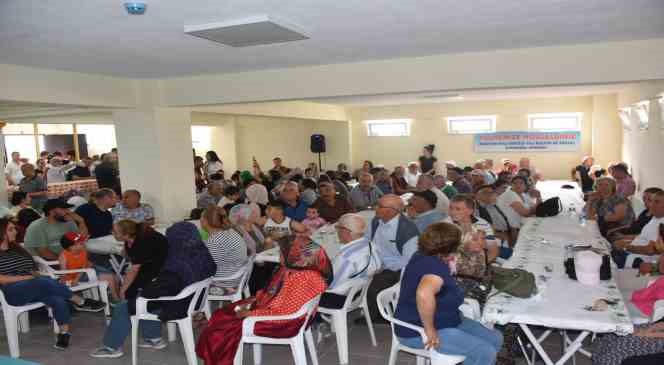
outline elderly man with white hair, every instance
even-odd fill
[[[350,193],[350,199],[354,209],[358,211],[369,209],[377,204],[379,198],[383,196],[383,192],[374,184],[373,176],[369,173],[361,172],[359,178],[359,184],[352,189]]]
[[[338,309],[342,308],[345,301],[347,292],[350,288],[348,284],[351,279],[360,278],[364,279],[369,278],[376,272],[380,265],[377,257],[372,255],[372,248],[368,239],[364,234],[366,229],[366,225],[365,221],[361,215],[354,213],[347,213],[340,217],[335,227],[341,245],[341,249],[333,261],[333,281],[321,298],[319,305],[320,307],[332,309]]]
[[[421,175],[418,179],[416,187],[417,191],[429,191],[433,192],[436,196],[437,200],[436,204],[435,209],[446,217],[448,216],[449,208],[449,200],[447,196],[439,189],[434,185],[434,180],[433,176],[429,175]]]

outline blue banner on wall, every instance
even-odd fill
[[[482,134],[476,134],[474,140],[474,146],[475,152],[498,152],[521,151],[544,152],[568,152],[579,151],[581,146],[581,133],[578,131],[564,131],[562,132],[502,132]]]

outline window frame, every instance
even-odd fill
[[[642,101],[634,104],[632,108],[633,117],[640,131],[644,131],[648,130],[650,121],[650,100],[645,100],[647,101]]]
[[[404,118],[399,119],[382,119],[364,120],[365,126],[366,124],[367,137],[409,137],[411,134],[411,127],[412,119]],[[393,135],[383,135],[372,132],[372,126],[384,125],[388,125],[390,124],[397,124],[405,126],[405,134]]]
[[[497,115],[476,115],[474,116],[451,116],[445,118],[446,122],[447,129],[447,133],[453,135],[481,134],[496,133]],[[488,121],[490,122],[490,126],[489,130],[472,130],[468,131],[456,130],[451,127],[456,122],[481,121]]]
[[[624,130],[629,131],[631,131],[631,108],[629,107],[625,107],[623,108],[619,108],[618,111],[618,115],[621,120],[622,125]]]
[[[581,131],[583,124],[583,112],[561,112],[559,113],[544,113],[528,114],[528,130],[532,132],[551,132],[574,131]],[[576,118],[576,128],[536,128],[534,125],[537,119],[542,119],[570,118]]]

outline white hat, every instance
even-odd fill
[[[87,203],[88,201],[84,198],[80,196],[73,196],[67,200],[67,203],[73,205],[72,210],[73,211],[79,207],[80,206]]]
[[[600,283],[600,270],[602,263],[602,256],[599,255],[591,251],[580,251],[575,254],[575,270],[578,281],[583,284],[595,286]]]

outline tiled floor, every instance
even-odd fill
[[[125,365],[131,364],[129,340],[125,344],[125,356],[119,359],[94,359],[88,356],[89,352],[99,345],[105,326],[103,315],[84,313],[77,313],[73,320],[73,334],[71,347],[66,351],[53,350],[53,337],[44,314],[31,312],[31,332],[20,335],[21,354],[24,359],[47,365],[90,365],[94,364]],[[370,344],[367,328],[352,325],[349,329],[350,357],[350,364],[382,365],[387,363],[390,345],[390,331],[388,326],[375,326],[378,343],[376,348]],[[175,365],[186,364],[182,344],[178,341],[170,344],[165,350],[151,350],[139,349],[139,364],[156,365]],[[292,364],[293,360],[289,349],[284,346],[267,346],[263,352],[263,364]],[[319,364],[324,365],[338,365],[336,342],[333,336],[324,339],[318,348]],[[559,339],[552,335],[545,343],[545,347],[555,359],[560,348]],[[8,355],[8,350],[5,331],[3,326],[0,330],[0,354]],[[398,361],[400,365],[415,364],[414,357],[400,353]],[[244,364],[254,364],[250,349],[245,348]],[[590,361],[582,356],[577,356],[577,365],[589,365]],[[522,359],[518,364],[526,364]]]

